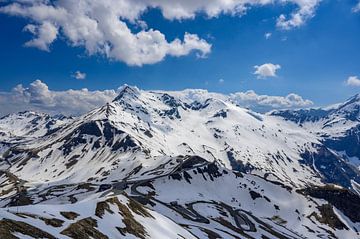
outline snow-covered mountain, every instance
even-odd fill
[[[0,118],[0,155],[10,147],[10,146],[38,138],[57,130],[60,126],[71,121],[73,119],[70,117],[66,117],[62,115],[51,116],[47,114],[28,111],[11,114]]]
[[[9,115],[0,120],[0,207],[1,224],[6,225],[5,235],[27,235],[24,230],[44,227],[42,237],[81,238],[76,232],[85,230],[83,237],[106,238],[256,238],[309,238],[326,236],[336,238],[356,238],[360,229],[360,215],[349,210],[360,205],[359,194],[360,173],[354,162],[359,159],[356,153],[350,154],[348,150],[359,151],[359,141],[353,142],[354,135],[346,132],[359,126],[359,96],[330,109],[283,111],[261,114],[237,106],[226,96],[199,90],[188,90],[176,92],[152,91],[142,91],[135,87],[124,86],[117,97],[111,102],[82,116],[74,118],[56,117],[30,112]],[[79,218],[67,219],[61,214],[61,210],[75,212]],[[342,150],[333,144],[347,140],[353,143]],[[127,209],[133,200],[146,206]],[[99,203],[103,209],[100,217],[96,214]],[[165,230],[162,223],[167,223],[172,230]],[[54,219],[59,226],[54,228],[50,219]],[[28,205],[19,208],[20,215],[15,208],[19,205]],[[327,186],[328,182],[340,186]],[[106,230],[106,223],[112,229]],[[113,222],[117,218],[119,225]]]
[[[295,122],[308,131],[318,136],[320,141],[329,148],[336,152],[337,154],[355,167],[359,169],[360,165],[360,94],[357,94],[349,99],[344,103],[325,108],[301,110],[297,110],[293,111],[289,110],[272,112],[271,115],[280,116],[287,120]]]
[[[360,94],[357,94],[346,101],[346,102],[323,108],[310,109],[290,110],[275,111],[270,113],[271,115],[280,116],[286,119],[294,122],[324,137],[340,137],[345,135],[348,130],[358,125],[360,121]]]
[[[1,140],[3,141],[7,139],[12,140],[22,138],[28,139],[40,137],[50,133],[65,123],[70,122],[71,118],[61,115],[51,116],[47,114],[28,111],[8,115],[4,117],[0,118],[0,132]]]

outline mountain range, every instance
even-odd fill
[[[360,238],[360,95],[355,96],[342,103],[323,108],[272,111],[268,113],[259,113],[240,107],[227,96],[200,90],[168,91],[146,91],[125,85],[114,100],[81,116],[71,117],[33,112],[24,112],[8,115],[0,119],[0,238],[233,238]]]

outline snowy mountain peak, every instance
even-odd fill
[[[350,98],[343,104],[339,105],[339,107],[331,114],[335,114],[343,117],[347,119],[348,120],[355,121],[359,121],[360,119],[360,94],[358,94]]]
[[[360,93],[357,93],[357,94],[349,98],[347,101],[348,103],[349,101],[356,102],[354,101],[360,102]]]
[[[122,100],[125,97],[136,97],[140,94],[140,90],[136,87],[134,86],[130,86],[126,84],[123,85],[123,86],[119,88],[119,92],[118,96],[112,101],[114,102]]]

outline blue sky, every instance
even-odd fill
[[[0,91],[9,91],[17,84],[28,85],[36,79],[41,79],[52,91],[87,88],[93,90],[115,89],[125,83],[145,89],[181,90],[187,88],[201,88],[224,93],[252,90],[259,94],[284,96],[290,93],[294,93],[311,100],[317,105],[324,105],[341,101],[359,92],[360,87],[344,84],[349,76],[360,76],[360,12],[351,11],[358,1],[323,0],[317,5],[312,17],[305,19],[304,24],[285,30],[276,26],[279,15],[295,13],[299,7],[295,4],[277,4],[261,6],[252,6],[244,15],[221,13],[212,18],[206,13],[195,14],[195,18],[173,19],[164,19],[162,10],[150,8],[139,16],[150,28],[159,30],[169,42],[176,38],[182,39],[186,31],[196,35],[211,45],[211,50],[204,59],[197,57],[196,50],[179,57],[166,56],[158,62],[139,66],[131,66],[118,59],[113,59],[98,53],[91,55],[87,54],[83,46],[71,46],[71,41],[61,34],[49,45],[49,52],[40,50],[35,47],[25,47],[24,43],[33,38],[32,32],[23,30],[27,24],[39,23],[37,19],[22,15],[15,16],[7,11],[0,14],[0,50],[2,60],[0,66]],[[254,73],[254,66],[271,63],[282,66],[276,72],[276,76],[259,79]],[[77,70],[86,73],[86,78],[81,80],[72,77]],[[131,24],[129,19],[128,26],[134,32],[142,30],[135,24]],[[271,37],[265,38],[264,33],[271,33]],[[3,7],[9,4],[4,2]]]

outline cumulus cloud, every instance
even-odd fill
[[[74,78],[78,80],[82,80],[86,79],[86,75],[87,77],[86,73],[80,72],[82,71],[77,71],[71,76]]]
[[[211,0],[194,0],[190,1],[176,0],[104,0],[100,1],[86,0],[35,0],[31,1],[13,0],[0,6],[0,13],[27,18],[31,23],[23,28],[34,35],[33,39],[25,43],[26,46],[36,47],[42,50],[49,51],[51,44],[58,38],[64,39],[73,47],[84,47],[88,55],[104,55],[110,59],[124,62],[129,65],[140,66],[146,64],[152,64],[161,61],[167,56],[181,57],[194,51],[202,58],[211,52],[211,44],[195,34],[185,33],[183,37],[168,40],[164,34],[158,30],[150,28],[142,18],[143,13],[151,9],[159,9],[165,19],[172,20],[192,19],[198,14],[204,14],[210,18],[219,16],[220,14],[243,15],[253,6],[263,6],[276,3],[281,4],[289,3],[297,6],[295,11],[291,13],[289,17],[283,14],[278,18],[277,25],[283,29],[289,29],[303,25],[307,20],[313,16],[317,5],[322,0]],[[136,27],[142,29],[135,32]]]
[[[0,92],[0,117],[7,114],[21,111],[30,110],[53,114],[78,115],[87,112],[97,107],[101,106],[114,99],[117,94],[117,90],[90,91],[86,89],[61,91],[53,91],[49,89],[47,85],[40,80],[36,80],[27,87],[25,87],[21,84],[16,86],[9,92]]]
[[[230,100],[241,107],[245,107],[257,112],[267,112],[276,109],[285,109],[300,108],[307,107],[313,105],[312,101],[304,99],[300,96],[296,94],[292,93],[284,97],[280,96],[259,95],[255,92],[249,89],[249,91],[230,94]]]
[[[9,92],[0,92],[0,117],[7,114],[21,111],[30,110],[52,114],[79,115],[106,104],[107,102],[111,102],[118,94],[121,88],[114,90],[90,91],[87,89],[76,90],[56,91],[50,89],[45,83],[40,80],[36,80],[26,87],[20,84],[16,86]],[[305,107],[312,105],[311,101],[307,100],[296,94],[290,94],[284,97],[278,96],[259,95],[252,91],[234,93],[229,95],[225,95],[217,93],[210,93],[205,90],[185,90],[183,93],[187,99],[204,101],[209,97],[232,102],[242,107],[246,107],[258,112],[266,112],[275,109],[284,109]]]
[[[129,65],[133,65],[140,66],[144,64],[152,64],[161,61],[168,55],[178,57],[186,55],[195,50],[200,57],[205,57],[211,50],[211,44],[210,44],[195,34],[185,33],[183,39],[176,38],[171,41],[167,40],[164,34],[159,31],[154,29],[144,30],[145,25],[143,21],[139,21],[142,13],[149,7],[149,3],[143,1],[117,0],[108,0],[100,1],[84,0],[72,1],[68,0],[48,1],[47,0],[30,2],[16,1],[0,8],[0,12],[10,15],[23,17],[31,20],[32,24],[27,25],[24,29],[30,32],[34,35],[34,39],[28,41],[25,45],[39,48],[39,49],[48,51],[51,44],[56,40],[60,33],[64,36],[70,45],[84,47],[89,55],[100,54],[114,60],[122,61]],[[141,30],[137,32],[132,31],[130,25],[136,25],[140,26]]]
[[[356,76],[351,76],[346,80],[346,84],[349,86],[353,86],[358,87],[360,86],[360,79]]]
[[[269,63],[265,63],[265,64],[258,66],[260,65],[256,65],[254,66],[255,70],[254,74],[258,76],[256,77],[259,79],[264,79],[270,77],[276,77],[276,71],[280,69],[281,67],[280,65],[276,64]]]

